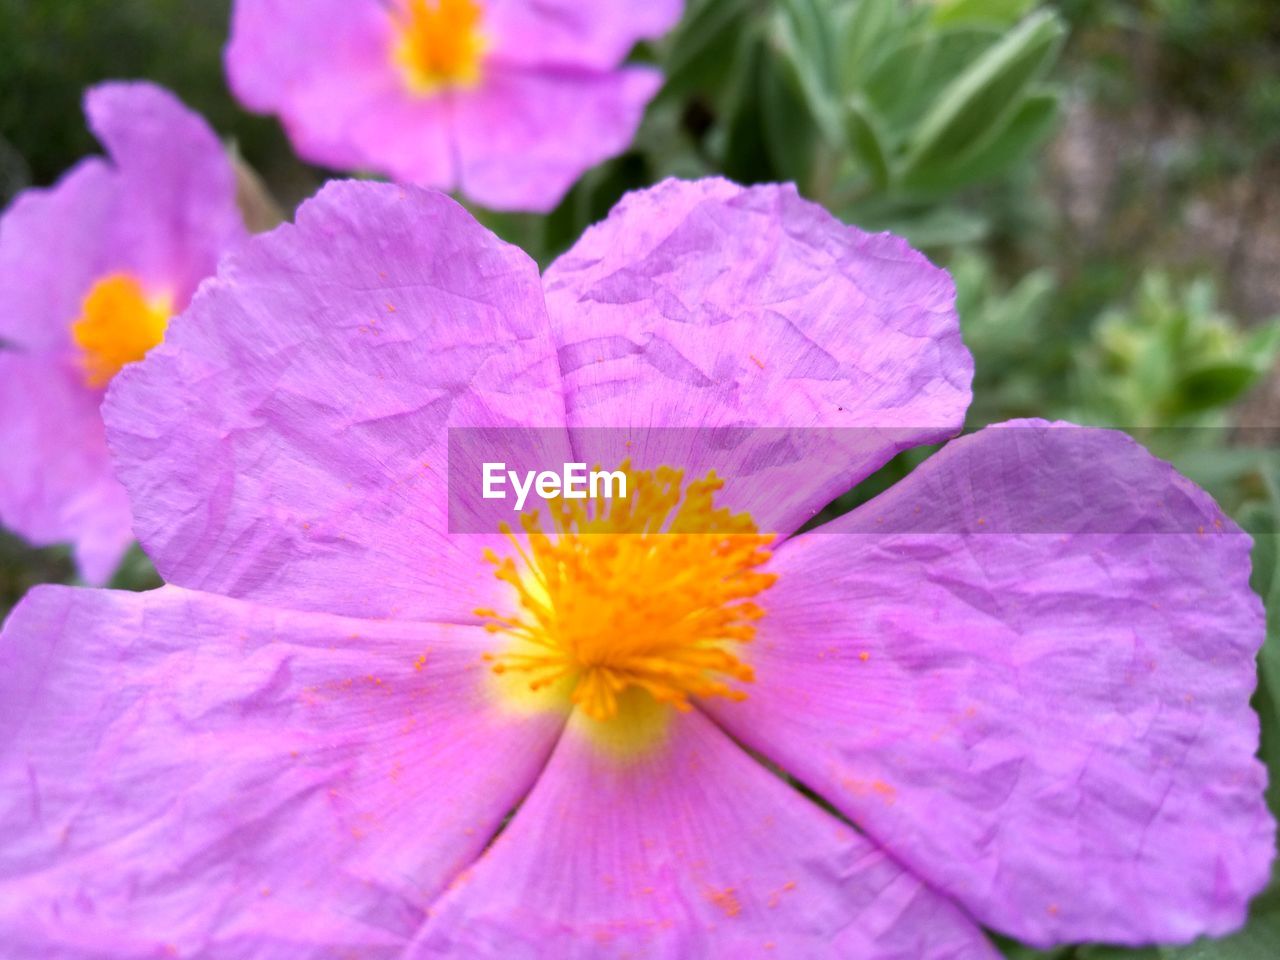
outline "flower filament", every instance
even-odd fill
[[[669,467],[637,472],[624,462],[628,494],[625,499],[555,500],[549,504],[554,531],[543,532],[537,511],[521,515],[524,543],[506,526],[516,557],[485,553],[498,578],[514,588],[517,608],[507,616],[491,609],[477,610],[489,632],[509,640],[503,651],[486,655],[496,673],[523,676],[534,691],[565,681],[572,685],[571,701],[593,719],[605,721],[617,715],[619,695],[630,688],[644,689],[656,700],[687,711],[690,697],[720,696],[740,701],[747,695],[730,682],[751,682],[753,669],[737,657],[736,648],[752,640],[764,609],[753,599],[773,585],[776,574],[761,572],[772,536],[759,534],[750,516],[715,507],[712,500],[724,482],[712,472],[683,489],[683,472]]]

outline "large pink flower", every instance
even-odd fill
[[[309,161],[337,169],[372,171],[401,181],[461,192],[476,202],[496,209],[542,211],[552,209],[586,169],[626,149],[661,78],[653,68],[619,66],[636,41],[661,35],[679,19],[683,1],[589,2],[582,0],[237,0],[226,60],[231,86],[249,109],[280,115],[297,151]]]
[[[794,532],[825,503],[904,446],[958,431],[968,402],[971,361],[960,340],[949,278],[899,240],[846,228],[787,188],[669,182],[630,197],[541,278],[525,254],[496,240],[444,196],[372,183],[330,185],[288,225],[231,256],[156,351],[116,379],[105,407],[110,437],[144,544],[171,585],[145,595],[41,587],[12,614],[0,644],[0,937],[13,957],[389,958],[806,957],[925,960],[997,957],[980,926],[1042,944],[1065,940],[1182,940],[1235,928],[1268,873],[1273,837],[1249,700],[1263,615],[1247,584],[1249,542],[1203,493],[1120,434],[1061,425],[1015,423],[954,441],[894,489],[822,529]],[[620,455],[600,427],[623,429],[633,493],[623,503],[561,513],[559,533],[450,533],[450,507],[480,508],[479,485],[448,484],[450,428],[502,428],[514,443],[590,461]]]
[[[245,236],[231,165],[211,128],[167,91],[146,83],[109,83],[90,89],[85,104],[89,122],[111,157],[84,159],[53,188],[23,192],[0,219],[0,496],[0,523],[39,545],[72,541],[82,575],[93,584],[107,581],[132,538],[128,499],[111,471],[99,409],[105,384],[123,364],[138,359],[162,337],[170,314],[184,308],[200,281],[214,272],[219,256]]]

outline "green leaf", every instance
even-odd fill
[[[901,140],[918,127],[923,117],[940,99],[953,80],[999,41],[1001,32],[989,28],[960,27],[928,32],[891,47],[866,77],[863,92],[868,101],[886,122],[890,132]]]
[[[1201,412],[1227,406],[1239,398],[1259,380],[1263,372],[1252,360],[1215,362],[1184,373],[1177,383],[1169,412],[1174,415]]]
[[[773,168],[781,179],[805,184],[813,167],[818,133],[810,104],[793,63],[788,58],[763,58],[759,71],[759,100],[766,145]]]
[[[892,174],[884,135],[880,128],[882,122],[862,98],[855,96],[847,103],[845,113],[845,126],[848,145],[874,185],[882,190],[889,184]]]
[[[843,92],[851,92],[859,88],[862,81],[883,58],[886,50],[886,41],[899,22],[899,0],[861,0],[855,3],[845,4],[837,11],[836,31],[837,41],[836,46],[840,88]]]
[[[914,247],[935,248],[977,242],[985,237],[990,227],[988,219],[977,213],[953,207],[932,207],[919,209],[897,208],[873,201],[868,203],[855,205],[842,212],[843,218],[868,230],[887,230],[906,238]]]
[[[835,93],[837,79],[836,60],[833,44],[835,26],[830,15],[830,4],[812,0],[781,0],[780,13],[789,24],[798,50],[805,55],[806,73],[810,74],[815,85],[830,95]]]
[[[1007,25],[1014,23],[1028,12],[1036,0],[936,0],[932,16],[933,24],[942,25],[964,22],[983,22]]]
[[[1280,317],[1271,320],[1252,333],[1248,338],[1242,351],[1244,355],[1250,357],[1258,368],[1265,372],[1270,370],[1280,349]]]
[[[834,90],[828,37],[817,35],[832,29],[830,22],[817,12],[813,0],[786,0],[785,7],[777,12],[770,23],[769,36],[771,51],[784,81],[790,89],[789,94],[794,104],[807,112],[828,142],[834,146],[843,142],[844,136],[840,123],[840,113]],[[790,149],[789,145],[781,144],[782,149]]]
[[[945,160],[962,152],[993,127],[1004,122],[1007,113],[1017,109],[1027,91],[1052,65],[1060,48],[1065,31],[1062,21],[1051,11],[1041,11],[1024,20],[951,82],[938,101],[921,122],[908,148],[907,168],[916,169]]]
[[[724,175],[741,183],[756,183],[779,179],[773,166],[770,146],[764,132],[765,128],[758,91],[758,79],[767,55],[766,42],[756,33],[743,35],[741,49],[738,54],[742,77],[752,78],[754,82],[739,87],[733,100],[726,112],[725,135],[722,157],[722,166]]]
[[[741,33],[749,21],[755,0],[703,0],[690,8],[673,40],[664,64],[665,83],[659,98],[665,101],[698,90],[718,97],[733,81],[732,71],[725,69],[739,47]]]
[[[1056,126],[1061,112],[1061,97],[1057,92],[1045,91],[1029,95],[1009,114],[1003,124],[992,129],[987,136],[957,156],[908,167],[901,175],[902,188],[914,194],[928,195],[952,191],[976,182],[997,177],[1026,159],[1047,140]]]

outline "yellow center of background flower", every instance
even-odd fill
[[[504,651],[487,656],[498,674],[523,678],[535,692],[562,683],[569,685],[572,702],[597,721],[617,717],[621,702],[638,690],[679,709],[689,709],[689,697],[719,696],[740,700],[746,695],[729,681],[751,682],[754,672],[735,655],[736,647],[752,640],[764,609],[752,599],[772,585],[777,576],[758,570],[768,559],[772,535],[760,535],[750,516],[714,507],[713,496],[724,484],[713,472],[682,489],[683,472],[664,466],[655,471],[633,471],[627,462],[621,468],[627,477],[627,498],[551,501],[554,532],[543,532],[537,512],[522,515],[524,544],[507,528],[517,556],[503,558],[486,551],[499,579],[512,585],[518,602],[510,613],[481,609],[488,631],[510,640]]]
[[[74,321],[71,328],[73,339],[82,352],[81,360],[89,386],[105,386],[124,365],[142,359],[148,351],[162,341],[172,312],[172,301],[167,297],[148,298],[140,282],[129,274],[112,274],[96,282],[83,301],[80,317]]]
[[[479,80],[481,59],[487,43],[480,29],[482,10],[476,0],[403,0],[399,9],[392,13],[399,35],[392,55],[412,92],[425,95],[447,88],[472,86]]]

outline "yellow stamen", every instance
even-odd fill
[[[82,351],[82,363],[88,384],[97,387],[106,385],[124,365],[142,359],[148,351],[162,341],[172,312],[172,303],[168,296],[148,299],[138,280],[126,273],[109,275],[95,283],[83,301],[81,315],[72,324],[72,338]]]
[[[392,13],[399,34],[392,55],[411,91],[420,95],[430,95],[448,87],[472,87],[479,80],[481,60],[486,48],[486,40],[480,29],[482,10],[477,0],[401,0],[399,8]]]
[[[537,512],[521,516],[524,543],[504,525],[517,556],[501,558],[491,551],[485,553],[500,579],[515,588],[513,611],[477,610],[491,633],[508,638],[506,649],[488,656],[497,674],[520,675],[535,692],[561,682],[572,684],[571,700],[593,719],[606,720],[618,715],[620,694],[633,689],[645,691],[656,701],[688,710],[690,697],[719,696],[741,701],[747,695],[729,682],[751,682],[754,672],[734,654],[737,646],[751,641],[764,610],[752,599],[773,585],[777,575],[758,571],[769,558],[772,536],[760,534],[749,516],[714,507],[713,496],[724,484],[713,472],[682,490],[683,472],[669,467],[633,472],[628,461],[620,468],[627,474],[626,499],[556,500],[550,503],[554,533],[543,532]]]

